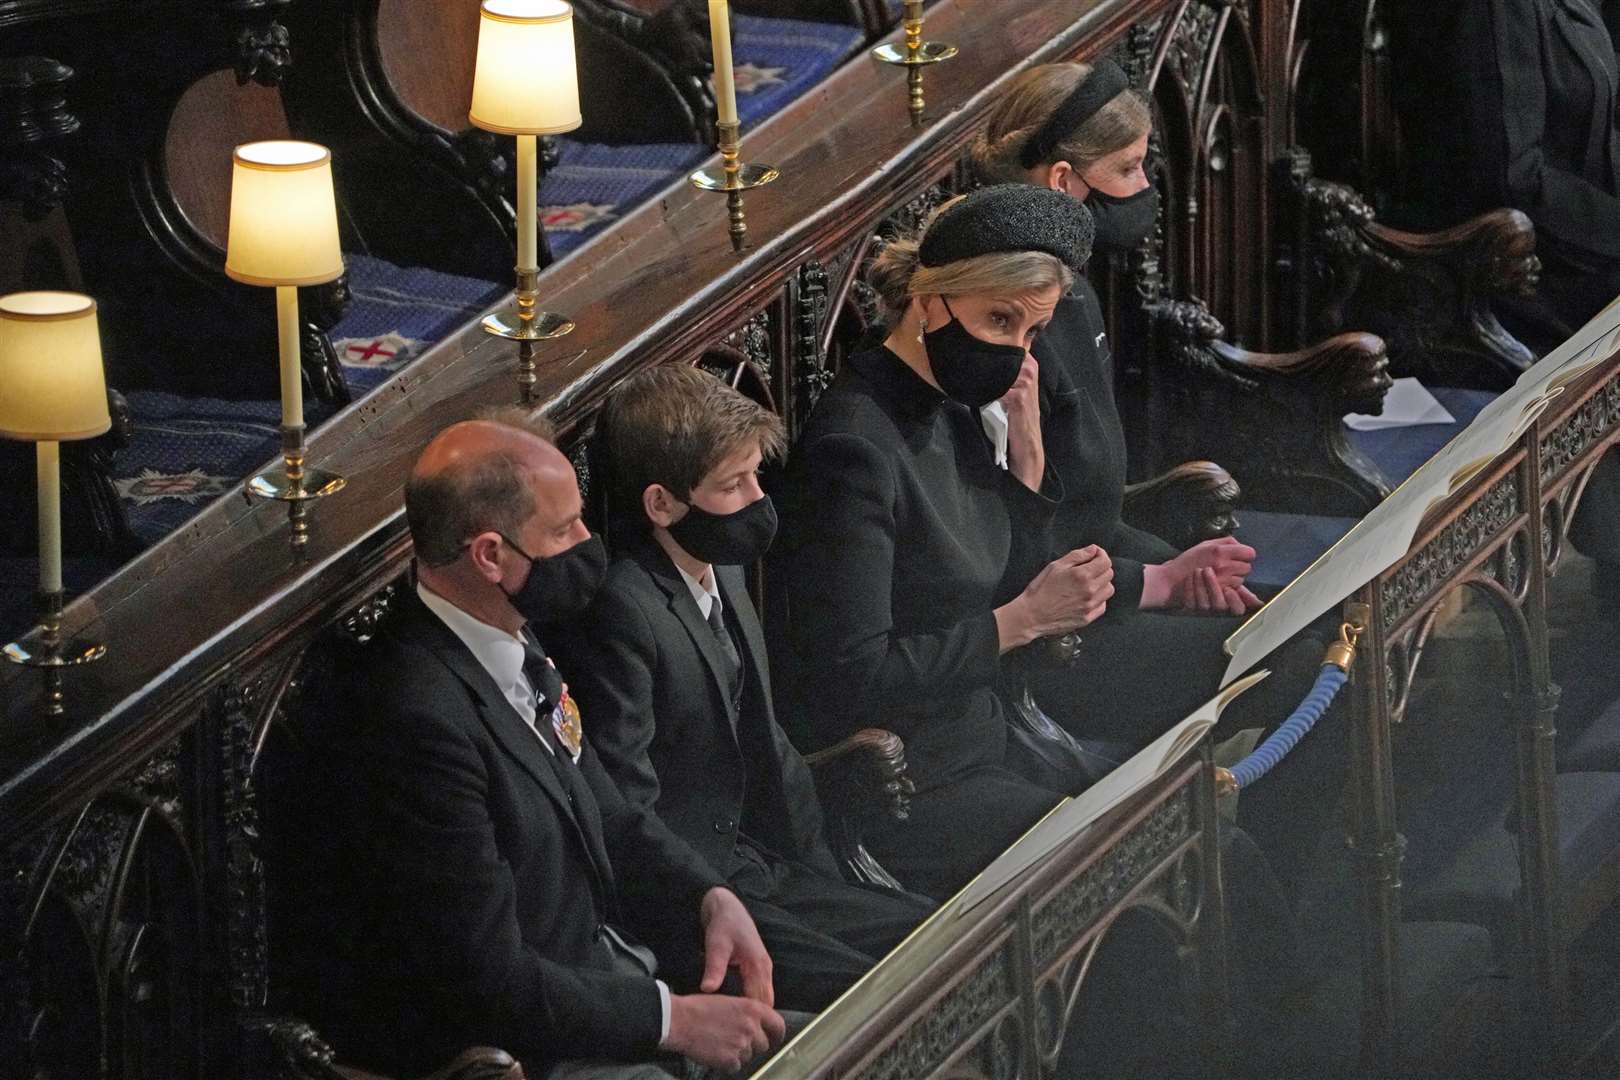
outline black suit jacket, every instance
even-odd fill
[[[614,565],[579,631],[545,642],[557,655],[582,710],[583,722],[605,767],[630,802],[652,809],[723,874],[733,875],[744,863],[737,844],[739,833],[771,853],[814,865],[837,877],[836,863],[823,840],[821,812],[810,772],[775,720],[764,636],[740,567],[714,567],[725,616],[744,665],[741,705],[734,710],[719,643],[681,575],[664,551],[649,538],[633,544]]]
[[[661,1023],[654,979],[614,973],[602,926],[626,927],[657,948],[700,950],[700,899],[720,878],[653,816],[625,802],[587,744],[577,766],[562,757],[563,775],[475,657],[412,592],[376,641],[339,660],[344,698],[330,703],[315,732],[300,805],[311,828],[302,855],[328,879],[307,894],[315,909],[302,911],[300,931],[320,953],[314,1011],[346,1056],[396,1069],[427,1072],[470,1044],[500,1045],[534,1065],[572,1057],[642,1059],[655,1053]]]

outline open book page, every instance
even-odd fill
[[[959,893],[952,903],[962,915],[1049,856],[1073,836],[1170,769],[1196,747],[1230,702],[1270,673],[1262,669],[1227,686],[1194,712],[1082,793],[1060,803]]]
[[[1222,680],[1229,684],[1315,620],[1403,557],[1430,507],[1454,493],[1516,443],[1528,427],[1572,381],[1620,351],[1620,302],[1619,298],[1574,335],[1525,372],[1512,388],[1494,400],[1461,432],[1377,506],[1347,534],[1226,639],[1225,648],[1231,659]]]

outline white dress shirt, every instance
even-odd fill
[[[508,702],[534,733],[541,746],[549,753],[556,754],[549,742],[536,727],[538,694],[523,669],[527,649],[521,638],[484,622],[471,615],[418,582],[417,592],[424,605],[456,635],[490,675]],[[654,979],[660,994],[661,1020],[660,1045],[668,1038],[671,1014],[670,991],[664,981]],[[645,965],[656,963],[650,951],[630,946],[612,927],[604,926],[626,953],[634,956]]]
[[[677,564],[677,570],[685,583],[705,620],[709,620],[711,608],[718,605],[723,613],[723,603],[718,592],[713,568],[709,567],[704,579],[695,578]]]

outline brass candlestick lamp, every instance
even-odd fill
[[[110,429],[95,302],[75,292],[26,292],[0,297],[0,436],[36,443],[39,550],[39,630],[37,642],[13,642],[3,648],[8,661],[43,671],[45,687],[43,710],[50,717],[65,713],[63,686],[65,669],[101,659],[106,646],[81,639],[63,640],[60,630],[64,601],[60,504],[60,441],[92,438]]]
[[[329,150],[317,144],[291,140],[274,140],[237,146],[234,155],[225,273],[235,281],[276,288],[281,390],[283,462],[248,479],[246,489],[255,496],[287,502],[293,553],[301,556],[307,548],[309,502],[338,492],[346,482],[342,476],[306,465],[297,287],[332,282],[343,273]]]
[[[882,62],[906,67],[909,96],[908,110],[913,126],[920,126],[925,108],[923,72],[926,67],[952,58],[959,53],[958,47],[951,44],[923,41],[923,0],[905,0],[903,14],[904,41],[900,43],[886,43],[873,48],[872,55]]]
[[[515,304],[485,317],[481,326],[490,334],[518,342],[520,400],[526,404],[534,402],[537,379],[534,361],[535,343],[567,335],[576,325],[564,315],[537,310],[538,249],[537,136],[576,130],[582,122],[573,36],[573,8],[563,0],[482,0],[470,122],[483,130],[516,136],[516,185],[517,251]]]
[[[721,156],[721,170],[701,169],[691,174],[689,181],[700,190],[722,192],[727,196],[728,228],[734,251],[744,251],[747,230],[742,192],[770,183],[779,177],[779,171],[772,166],[740,162],[740,123],[737,108],[731,42],[728,0],[709,0],[709,14],[714,64],[714,86],[717,105],[717,146]]]

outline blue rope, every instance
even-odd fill
[[[1247,756],[1229,770],[1241,790],[1263,776],[1279,763],[1314,725],[1329,706],[1348,677],[1346,672],[1333,664],[1324,664],[1310,692],[1291,716]]]

